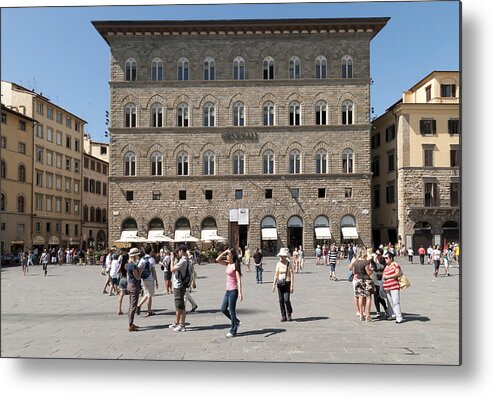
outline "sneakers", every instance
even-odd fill
[[[398,324],[402,323],[403,321],[403,319],[397,319],[395,322]]]
[[[171,329],[175,332],[185,332],[186,330],[185,326],[183,325],[178,325],[175,327]]]
[[[172,329],[178,326],[179,325],[174,322],[168,326],[170,327],[168,328]]]
[[[286,322],[287,321],[286,317],[282,317],[280,321],[282,322]]]
[[[287,319],[288,322],[292,321],[292,319],[291,315],[289,315],[288,314]]]
[[[231,338],[235,336],[236,335],[234,335],[230,332],[229,331],[226,335],[227,338]]]

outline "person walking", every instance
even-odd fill
[[[294,268],[294,272],[297,273],[298,273],[299,269],[299,254],[297,248],[295,247],[292,254]]]
[[[60,267],[63,263],[64,256],[64,252],[62,248],[60,247],[57,254],[58,258],[59,265]]]
[[[432,260],[433,248],[430,244],[429,247],[427,249],[428,260],[428,264],[431,264]]]
[[[113,257],[113,253],[115,252],[115,248],[113,247],[107,251],[107,255],[105,257],[104,263],[103,274],[105,277],[105,281],[102,292],[104,294],[108,293],[107,290],[108,286],[112,285],[111,284],[111,278],[109,274],[111,268],[111,264]]]
[[[315,252],[316,258],[316,266],[320,266],[321,264],[322,251],[320,245],[317,245]]]
[[[328,251],[327,243],[324,243],[322,249],[323,266],[324,265],[328,265]]]
[[[277,255],[280,259],[276,266],[272,288],[272,292],[274,293],[277,286],[278,291],[279,301],[281,315],[281,322],[292,321],[292,313],[293,311],[290,296],[294,291],[294,271],[292,266],[288,259],[289,253],[288,248],[281,248]]]
[[[115,253],[113,253],[110,267],[109,272],[109,276],[111,280],[111,284],[109,292],[109,296],[117,295],[119,291],[118,290],[118,275],[120,264],[118,259],[119,259],[118,255]]]
[[[193,290],[197,288],[196,285],[196,279],[197,277],[195,269],[195,259],[194,257],[194,261],[191,262],[192,272],[192,280],[191,284],[186,290],[184,300],[185,298],[185,302],[189,302],[192,307],[190,312],[194,312],[198,309],[198,305],[195,300],[192,296],[191,294]]]
[[[246,272],[251,272],[251,267],[250,269],[251,261],[251,252],[248,246],[245,246],[244,258],[244,262],[247,268]]]
[[[40,260],[42,264],[42,268],[44,272],[44,277],[48,276],[47,275],[48,266],[50,259],[50,255],[46,248],[44,250],[41,256]]]
[[[171,269],[171,260],[170,253],[169,249],[166,248],[164,251],[164,257],[162,260],[162,269],[164,273],[163,278],[164,276],[164,282],[166,290],[166,294],[170,294],[173,292],[172,289],[171,280],[172,276]]]
[[[426,252],[426,251],[423,246],[424,245],[420,245],[420,249],[419,247],[418,252],[420,260],[420,265],[424,265],[424,260]]]
[[[175,332],[186,332],[186,316],[185,301],[184,299],[187,286],[186,285],[187,278],[191,276],[191,267],[189,259],[187,255],[187,246],[183,244],[179,246],[178,251],[179,259],[176,261],[172,251],[170,255],[171,263],[170,269],[172,273],[172,285],[175,303],[176,315],[176,320],[168,327]]]
[[[34,266],[34,254],[32,250],[30,250],[28,254],[28,267],[30,266]]]
[[[300,244],[298,252],[299,262],[299,272],[302,273],[303,273],[304,265],[304,252],[301,245]]]
[[[134,319],[137,308],[137,305],[140,292],[140,281],[141,271],[138,267],[138,261],[140,253],[139,248],[131,248],[129,252],[129,259],[126,265],[127,279],[127,288],[129,295],[129,303],[128,320],[129,324],[128,328],[129,332],[138,331],[139,327],[134,324]]]
[[[216,258],[216,262],[226,267],[226,291],[221,306],[221,311],[231,322],[231,327],[229,331],[226,335],[227,338],[231,338],[237,335],[238,328],[241,323],[236,314],[236,307],[238,299],[241,301],[243,300],[243,293],[241,275],[241,261],[237,253],[234,249],[226,249]]]
[[[439,270],[441,261],[442,254],[439,245],[436,245],[432,252],[432,257],[434,265],[434,277],[438,277]]]
[[[155,261],[153,255],[152,246],[148,245],[144,248],[145,254],[140,260],[138,265],[141,272],[141,278],[143,286],[144,294],[136,308],[137,315],[140,315],[141,308],[144,303],[147,302],[147,317],[149,317],[156,314],[152,310],[152,299],[155,294],[155,290],[158,289],[158,280],[155,268]]]
[[[450,264],[452,256],[452,248],[450,247],[448,247],[446,252],[443,257],[445,273],[445,276],[450,276],[449,269]]]
[[[337,256],[338,256],[336,248],[334,244],[330,246],[330,250],[328,254],[328,259],[330,267],[330,280],[337,281],[339,280],[336,277],[335,271],[337,260]]]
[[[255,265],[256,273],[256,280],[257,284],[262,284],[262,280],[263,266],[262,261],[263,257],[258,247],[255,250],[253,257]]]
[[[28,271],[28,253],[23,251],[21,254],[20,258],[21,268],[23,275],[26,276],[26,274]]]
[[[383,283],[383,287],[387,295],[391,310],[391,318],[395,319],[396,323],[401,323],[403,320],[400,304],[400,287],[399,283],[398,278],[400,274],[400,268],[398,264],[393,260],[395,256],[393,252],[388,252],[384,257],[386,262],[386,266],[383,272],[382,277]]]
[[[409,263],[413,264],[413,260],[414,252],[412,248],[413,247],[409,247],[407,251],[409,262]]]
[[[122,251],[118,259],[119,265],[118,273],[119,275],[119,279],[118,284],[120,291],[118,298],[118,315],[123,315],[122,306],[123,299],[127,292],[127,285],[128,287],[127,277],[126,264],[128,263],[129,255],[124,251]]]

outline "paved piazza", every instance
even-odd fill
[[[236,338],[228,339],[224,336],[229,328],[228,320],[219,310],[225,287],[225,270],[220,264],[205,264],[197,267],[197,290],[192,294],[198,304],[198,311],[187,315],[187,333],[174,333],[168,327],[175,317],[173,295],[163,295],[162,271],[158,269],[160,284],[152,306],[156,316],[146,318],[144,309],[134,322],[142,328],[139,332],[128,333],[127,315],[117,315],[117,298],[101,293],[104,281],[100,266],[50,266],[48,277],[43,277],[41,266],[35,266],[25,278],[18,267],[2,267],[1,282],[1,357],[172,360],[294,362],[458,365],[460,348],[459,281],[458,269],[454,266],[449,277],[432,277],[432,265],[408,264],[407,258],[399,260],[412,283],[411,288],[401,292],[401,304],[405,321],[401,325],[391,321],[362,322],[355,315],[351,284],[346,279],[346,261],[338,263],[337,274],[343,281],[329,281],[329,267],[315,267],[313,258],[307,259],[305,274],[296,274],[292,322],[281,323],[277,295],[271,292],[275,258],[268,258],[264,267],[264,284],[255,284],[255,271],[243,273],[245,299],[236,308],[242,323]],[[124,312],[128,307],[128,297],[124,297]]]

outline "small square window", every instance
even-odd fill
[[[299,189],[297,188],[293,188],[295,189],[291,189],[291,195],[293,199],[298,199],[299,197]]]
[[[0,230],[5,231],[6,227],[6,224],[2,222],[1,225]]]
[[[318,188],[318,198],[325,198],[326,196],[326,188]]]
[[[129,201],[133,201],[134,197],[134,192],[132,191],[126,191],[126,200]]]
[[[213,191],[211,190],[206,190],[205,193],[205,199],[208,200],[212,200],[213,196]]]
[[[236,190],[235,191],[235,199],[238,200],[243,198],[243,190],[239,189],[238,189]]]
[[[186,190],[180,190],[179,193],[179,200],[186,200],[187,192]]]
[[[273,190],[271,189],[266,189],[265,192],[265,199],[272,199],[273,197]]]
[[[161,192],[159,191],[153,191],[152,194],[152,199],[155,200],[161,200]]]
[[[351,198],[352,196],[352,188],[345,188],[345,198]]]

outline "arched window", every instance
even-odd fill
[[[122,224],[121,229],[122,231],[127,230],[138,230],[137,223],[134,218],[127,218]]]
[[[342,105],[342,124],[344,125],[348,125],[353,124],[353,103],[350,101],[344,101]]]
[[[97,208],[96,209],[96,213],[95,220],[96,222],[100,222],[102,221],[101,208],[99,207]]]
[[[103,208],[102,211],[102,222],[105,223],[107,222],[107,210]],[[104,241],[104,240],[105,239],[101,240]]]
[[[323,101],[320,101],[316,103],[315,108],[316,121],[316,125],[324,125],[328,124],[328,110],[327,103]]]
[[[24,196],[20,195],[17,199],[17,212],[22,213],[26,212],[25,211],[25,201]]]
[[[178,62],[178,80],[182,81],[187,80],[189,80],[189,63],[188,59],[184,58],[181,58]]]
[[[299,151],[298,150],[294,150],[290,153],[289,158],[289,170],[290,174],[300,174],[301,172],[301,155]]]
[[[135,153],[131,152],[127,152],[124,158],[124,176],[135,176],[136,174],[136,157]]]
[[[151,80],[156,81],[162,81],[163,79],[163,61],[159,58],[155,58],[152,60],[151,67]]]
[[[180,152],[177,157],[177,175],[181,176],[185,176],[189,175],[189,161],[188,154],[185,152]]]
[[[86,204],[83,208],[83,220],[85,221],[89,221],[89,208]]]
[[[315,64],[316,71],[315,74],[316,78],[320,79],[327,78],[327,62],[326,58],[322,56],[318,56],[316,59]]]
[[[341,227],[356,227],[356,222],[353,216],[349,215],[345,215],[341,220]]]
[[[131,103],[132,104],[127,104],[125,107],[125,127],[130,128],[135,127],[137,126],[137,122],[136,107],[135,105]]]
[[[274,154],[272,150],[268,150],[264,153],[263,158],[263,173],[266,174],[274,174],[274,169],[275,163],[274,158]]]
[[[132,58],[130,58],[126,60],[125,65],[125,80],[128,81],[136,81],[137,65],[136,60]]]
[[[272,57],[268,57],[264,59],[263,64],[263,79],[266,80],[270,80],[274,79],[274,61]]]
[[[236,175],[244,175],[245,173],[245,157],[243,152],[242,151],[238,151],[234,153],[233,158],[233,174]]]
[[[243,103],[239,102],[238,102],[234,104],[233,109],[233,125],[236,126],[243,126],[245,125],[244,112],[244,107]]]
[[[4,160],[1,160],[0,173],[0,177],[3,179],[7,178],[6,177],[6,164]]]
[[[18,180],[21,182],[25,182],[26,180],[26,175],[25,166],[21,164],[18,168]]]
[[[324,149],[317,151],[316,156],[316,173],[320,174],[324,174],[327,173],[327,153]]]
[[[204,155],[203,159],[204,169],[204,175],[214,175],[215,173],[215,156],[213,152],[211,151],[207,151]]]
[[[353,173],[353,151],[350,149],[345,149],[342,156],[342,169],[343,173]]]
[[[162,176],[163,174],[163,158],[162,154],[158,152],[154,152],[151,156],[151,175],[154,176]]]
[[[289,64],[288,75],[289,79],[299,79],[301,74],[300,67],[300,61],[298,57],[293,57],[289,60]]]
[[[188,106],[189,105],[181,103],[183,104],[178,105],[177,112],[177,126],[180,127],[188,127],[189,123],[189,111]]]
[[[245,78],[245,62],[243,58],[241,57],[236,57],[233,62],[233,79],[236,80],[244,80]]]
[[[6,206],[5,195],[2,191],[1,195],[0,204],[0,209],[1,211],[5,211]]]
[[[151,107],[151,127],[163,127],[163,108],[161,104],[159,103],[154,103]]]
[[[293,126],[297,125],[301,125],[300,110],[300,104],[297,102],[292,102],[289,106],[289,125]]]
[[[90,209],[90,222],[95,222],[95,207],[91,206]]]
[[[215,108],[213,103],[207,103],[204,105],[203,112],[203,126],[207,127],[211,127],[215,126]]]
[[[263,125],[266,126],[272,126],[275,124],[274,109],[274,105],[272,102],[268,102],[264,104],[263,109]]]
[[[349,78],[347,79],[353,78],[353,63],[352,58],[348,55],[347,55],[342,58],[342,62],[341,66],[342,70],[342,78]]]
[[[215,63],[214,59],[210,58],[206,58],[204,62],[204,80],[215,80]]]

